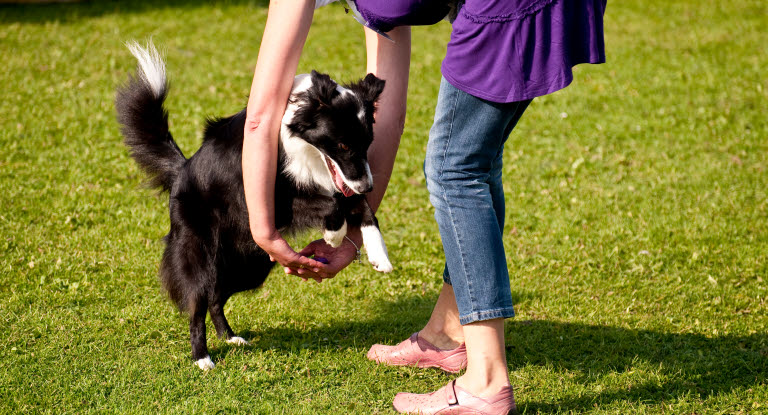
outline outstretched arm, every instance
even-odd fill
[[[259,52],[248,103],[242,157],[243,180],[251,233],[255,242],[275,260],[285,267],[303,267],[321,270],[325,265],[297,254],[282,237],[275,227],[274,200],[274,190],[278,159],[278,135],[300,57],[311,24],[315,4],[315,0],[272,0],[269,7],[268,16]]]

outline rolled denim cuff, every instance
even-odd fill
[[[452,285],[449,273],[447,267],[447,265],[444,269],[443,275],[443,279],[444,283],[449,284],[447,285]]]
[[[507,308],[505,308],[469,313],[471,314],[465,315],[459,315],[460,324],[464,325],[477,322],[501,318],[510,318],[515,316],[514,310],[511,306]]]

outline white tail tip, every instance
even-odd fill
[[[159,97],[165,92],[166,86],[166,71],[164,62],[160,54],[152,43],[148,42],[146,47],[142,47],[137,41],[126,42],[126,45],[135,58],[138,60],[139,72],[140,77],[149,85],[155,97]]]

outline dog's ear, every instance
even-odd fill
[[[377,77],[371,73],[369,73],[360,81],[349,85],[348,88],[352,90],[366,102],[373,104],[377,101],[384,89],[385,85],[385,81]]]
[[[317,127],[317,122],[322,111],[331,107],[331,103],[335,97],[339,95],[338,86],[328,75],[319,73],[312,69],[311,76],[311,85],[307,90],[300,93],[292,98],[292,102],[297,105],[293,118],[288,124],[289,129],[298,134],[303,134]]]
[[[336,82],[331,79],[329,75],[319,73],[312,69],[311,75],[312,85],[307,92],[307,96],[311,102],[315,104],[320,108],[324,107],[329,107],[334,97],[340,94],[339,93]]]

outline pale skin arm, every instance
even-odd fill
[[[324,264],[302,256],[295,252],[282,237],[275,227],[274,200],[274,190],[278,158],[278,134],[300,57],[312,20],[315,0],[272,0],[269,7],[268,17],[260,48],[248,102],[242,156],[243,180],[251,233],[255,242],[275,260],[285,267],[304,267],[319,271],[324,268]]]
[[[381,37],[369,29],[365,29],[367,56],[367,71],[386,81],[386,85],[377,105],[374,128],[374,140],[368,152],[368,158],[374,181],[373,191],[367,195],[367,201],[375,213],[383,198],[390,179],[405,120],[411,48],[411,27],[399,27],[388,33],[395,43]],[[314,255],[329,259],[329,265],[318,272],[294,267],[286,267],[285,272],[305,278],[331,278],[355,259],[355,247],[347,240],[337,249],[331,248],[322,240],[316,240],[300,252],[304,255]],[[349,228],[347,236],[360,248],[362,247],[362,236],[359,229]]]

